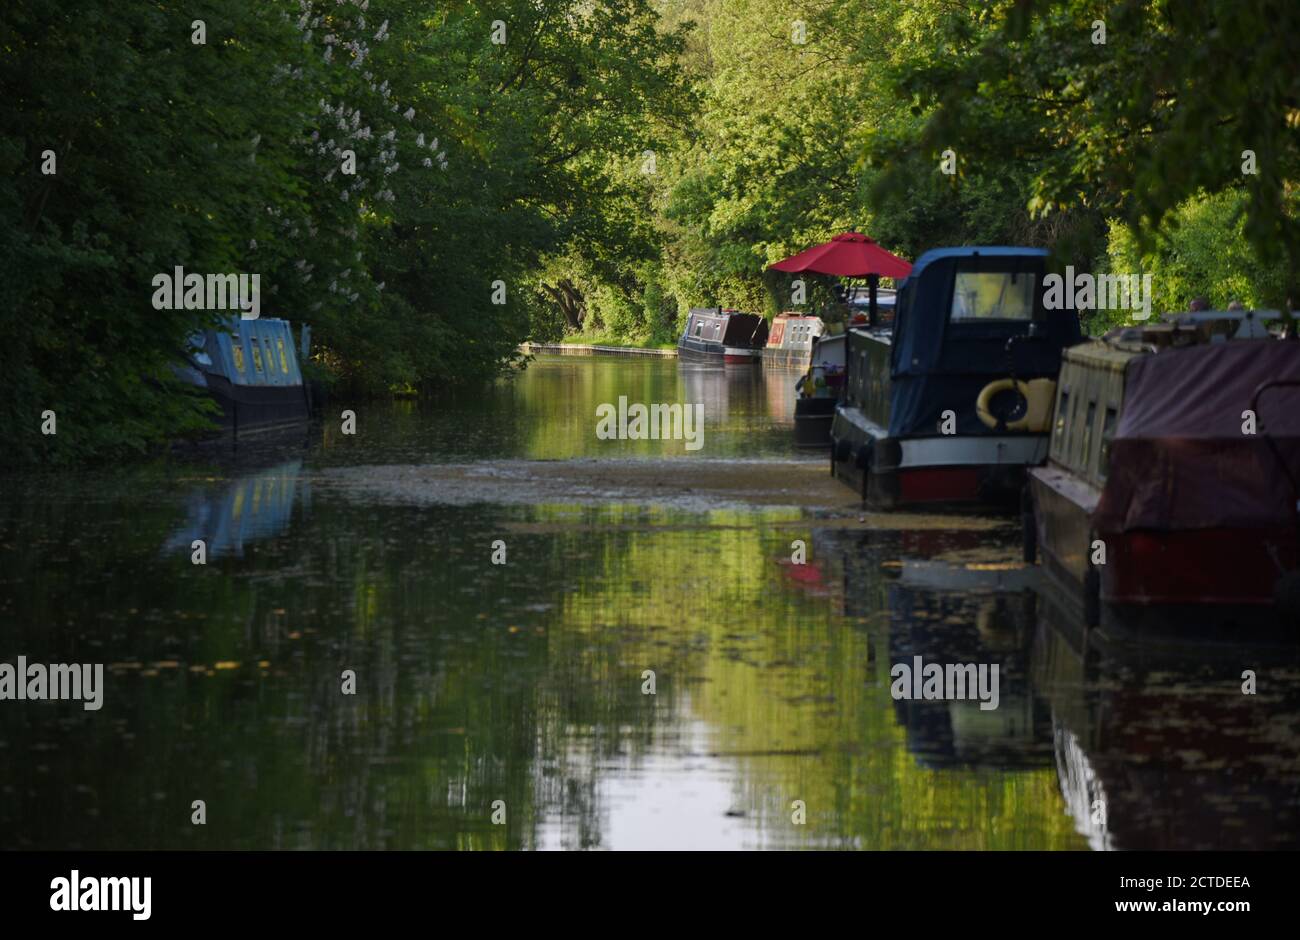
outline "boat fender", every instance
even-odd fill
[[[1027,407],[1024,415],[1019,419],[1005,423],[1005,429],[1011,431],[1026,431],[1040,433],[1049,429],[1052,409],[1055,397],[1056,382],[1051,379],[1042,378],[1024,382],[1012,379],[997,380],[986,385],[979,394],[976,405],[977,415],[986,426],[997,431],[1000,421],[991,412],[989,407],[993,397],[1001,392],[1013,390],[1025,399]]]
[[[862,471],[866,471],[870,468],[872,461],[872,454],[873,446],[871,440],[860,446],[856,451],[855,460],[856,468]]]
[[[1041,433],[1050,431],[1056,395],[1057,383],[1053,378],[1038,378],[1028,381],[1026,397],[1028,405],[1024,419],[1028,432]]]

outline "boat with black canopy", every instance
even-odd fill
[[[847,331],[845,399],[836,410],[832,428],[832,472],[859,491],[867,504],[882,507],[986,503],[1015,505],[1027,468],[1046,460],[1051,409],[1062,351],[1083,339],[1074,309],[1045,309],[1042,287],[1049,255],[1045,250],[1019,247],[966,247],[931,250],[919,259],[899,287],[893,324],[876,321]]]

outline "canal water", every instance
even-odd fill
[[[217,447],[148,465],[0,479],[0,661],[105,663],[104,707],[88,712],[75,702],[0,702],[0,848],[476,849],[669,848],[1038,849],[1296,847],[1300,830],[1300,681],[1293,658],[1250,647],[1117,651],[1096,645],[1019,561],[1018,527],[1005,518],[863,514],[820,456],[792,450],[792,372],[680,365],[676,360],[544,358],[486,390],[450,389],[446,402],[355,403],[356,434],[343,435],[338,419],[257,446]],[[677,440],[606,440],[596,436],[597,408],[628,403],[703,403],[705,431],[698,451]],[[894,699],[891,667],[917,662],[998,664],[998,703]],[[1242,695],[1242,669],[1258,672],[1258,695]],[[206,542],[206,566],[191,563],[196,539]]]

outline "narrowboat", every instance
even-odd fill
[[[802,370],[808,369],[815,341],[825,332],[825,325],[820,317],[789,312],[783,312],[775,317],[770,327],[766,344],[762,350],[763,365],[796,367]]]
[[[845,290],[845,302],[854,318],[861,318],[864,323],[868,319],[870,306],[869,287],[857,286]],[[880,323],[892,323],[896,307],[897,291],[878,287],[876,294],[877,315]]]
[[[223,431],[237,435],[289,426],[305,422],[310,414],[308,390],[304,382],[288,321],[275,318],[245,319],[232,316],[213,329],[204,330],[191,338],[187,361],[177,367],[176,372],[187,383],[206,390],[222,410],[217,422]],[[305,351],[309,342],[309,328],[304,326],[302,339]]]
[[[1074,309],[1045,309],[1041,287],[1047,271],[1047,251],[1015,247],[967,247],[932,250],[921,257],[898,288],[894,323],[870,323],[847,331],[845,398],[836,408],[832,426],[832,473],[860,491],[866,504],[880,508],[1009,503],[1014,509],[1026,468],[1046,460],[1051,405],[1063,350],[1083,340],[1077,314]]]
[[[1026,561],[1040,555],[1046,572],[1077,602],[1088,626],[1140,627],[1151,613],[1166,621],[1178,610],[1178,628],[1252,624],[1247,608],[1271,620],[1273,607],[1294,619],[1300,590],[1297,496],[1300,462],[1300,343],[1268,337],[1269,311],[1184,314],[1173,321],[1125,329],[1113,337],[1076,346],[1065,353],[1054,409],[1055,418],[1047,465],[1031,470],[1022,509]]]
[[[828,448],[831,443],[830,435],[836,407],[843,396],[846,338],[845,333],[829,334],[824,333],[816,338],[811,355],[811,364],[806,374],[796,383],[794,417],[795,445],[802,448]]]
[[[687,361],[723,362],[735,364],[758,363],[768,335],[766,319],[760,315],[719,308],[691,308],[686,326],[678,344],[678,358]]]

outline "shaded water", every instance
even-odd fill
[[[78,703],[0,702],[0,847],[58,848],[703,848],[783,847],[1025,849],[1296,846],[1300,792],[1300,687],[1293,657],[1248,649],[1132,655],[1099,653],[1018,562],[1017,529],[1005,520],[859,516],[850,491],[828,485],[822,456],[800,457],[790,448],[793,373],[683,366],[670,359],[539,359],[520,377],[439,405],[357,405],[358,435],[344,437],[332,421],[300,438],[121,470],[4,479],[0,505],[0,661],[107,663],[104,708],[85,712]],[[598,441],[594,408],[623,394],[631,401],[705,403],[705,447],[692,454],[678,441]],[[917,655],[928,661],[1000,663],[1000,707],[982,712],[976,702],[894,701],[889,668]],[[1259,670],[1261,695],[1241,696],[1241,669]],[[207,539],[209,564],[191,565],[190,542]],[[193,800],[206,801],[207,825],[191,824]],[[356,695],[341,695],[342,671],[356,672]],[[790,564],[794,541],[806,543],[808,565]],[[506,543],[506,565],[491,564],[494,540]]]

